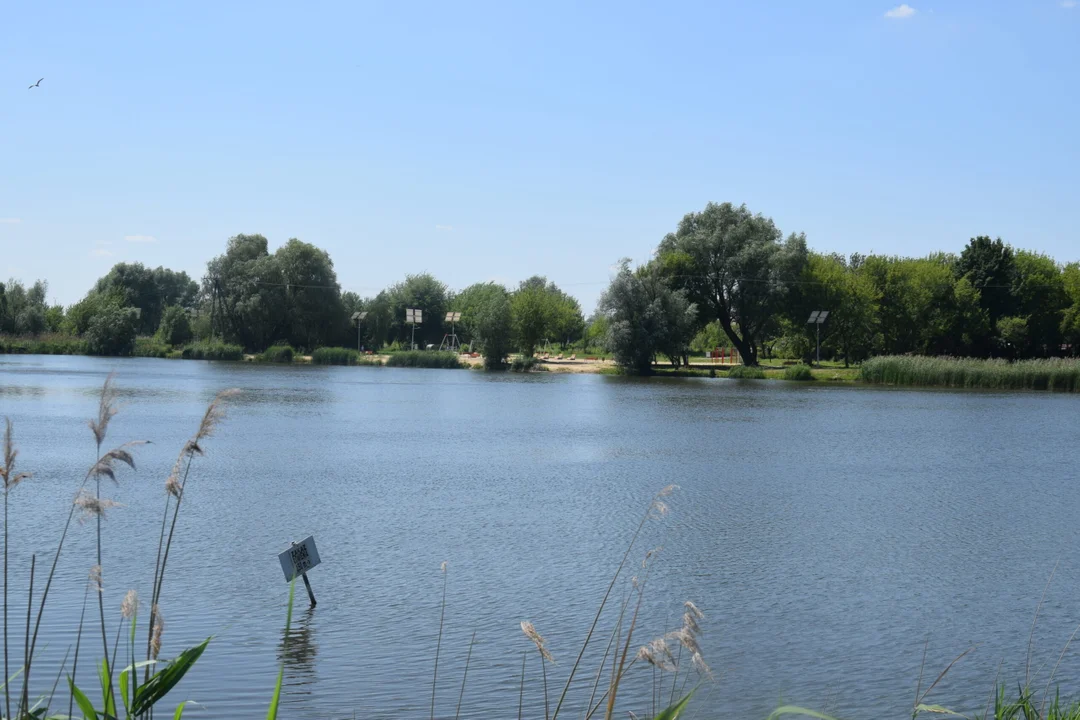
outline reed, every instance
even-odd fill
[[[240,345],[226,343],[219,341],[199,341],[185,346],[180,352],[183,359],[205,360],[238,361],[243,359],[243,349]]]
[[[311,363],[319,365],[364,366],[381,366],[382,362],[380,358],[361,354],[356,350],[350,348],[336,347],[321,347],[313,351],[311,357]]]
[[[171,351],[171,347],[158,341],[151,337],[141,337],[136,339],[134,349],[132,355],[135,357],[143,357],[166,358]]]
[[[110,374],[101,390],[96,417],[88,422],[95,443],[95,459],[78,486],[39,598],[35,598],[36,554],[31,555],[29,591],[21,667],[11,674],[11,648],[8,633],[7,601],[9,580],[7,562],[9,519],[6,515],[8,493],[30,475],[16,470],[17,451],[11,421],[6,422],[0,471],[5,497],[4,650],[5,656],[4,717],[16,720],[69,717],[77,704],[84,717],[150,718],[153,709],[185,675],[205,649],[211,638],[181,653],[171,661],[161,661],[151,674],[149,663],[141,686],[135,673],[135,640],[139,603],[137,594],[129,590],[118,605],[120,619],[113,632],[106,617],[102,561],[106,512],[120,505],[102,493],[105,480],[116,485],[121,466],[135,470],[134,450],[144,441],[130,441],[104,451],[110,423],[118,411],[117,394]],[[77,514],[93,523],[95,535],[94,551],[97,563],[92,568],[75,639],[75,656],[68,678],[70,697],[67,716],[48,714],[67,664],[66,652],[49,694],[31,705],[30,688],[41,623],[72,522]],[[102,652],[99,668],[101,683],[101,705],[97,708],[74,682],[80,656],[88,596],[91,588],[97,600]],[[209,436],[223,415],[220,403],[232,393],[222,393],[210,405],[193,440],[186,443],[180,457],[189,459],[185,474],[190,468],[190,459],[202,454],[202,441]],[[156,568],[151,622],[152,654],[155,662],[160,648],[162,624],[156,601],[160,595],[165,565],[172,539],[171,531],[168,542],[159,546],[159,562]],[[128,666],[117,674],[123,627],[129,628],[123,650],[128,658]],[[16,706],[12,709],[11,681],[21,673],[22,687]],[[180,502],[177,496],[173,508],[173,529]],[[183,705],[174,716],[180,717]]]
[[[784,380],[795,381],[812,381],[815,379],[809,366],[804,364],[799,364],[785,367],[782,377]]]
[[[264,362],[287,364],[293,362],[295,351],[291,346],[285,345],[276,345],[268,348],[259,355],[259,361]]]
[[[70,355],[83,355],[88,353],[88,347],[85,341],[75,336],[57,333],[52,333],[29,337],[6,335],[0,335],[0,354]]]
[[[385,363],[387,367],[427,368],[432,369],[460,369],[464,367],[455,353],[447,352],[417,351],[406,351],[390,354]]]
[[[1010,362],[1002,359],[987,359],[915,356],[880,356],[865,361],[860,368],[860,379],[866,383],[905,386],[943,387],[1000,390],[1029,390],[1071,392],[1080,392],[1080,359],[1051,358]]]

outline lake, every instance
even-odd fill
[[[460,717],[513,717],[518,707],[522,653],[527,651],[524,716],[544,717],[539,657],[518,626],[532,620],[557,662],[546,668],[553,706],[609,581],[654,493],[675,482],[668,517],[648,520],[613,596],[612,611],[627,597],[646,551],[656,546],[630,650],[679,624],[685,599],[704,611],[700,644],[716,680],[701,686],[693,703],[700,717],[763,718],[780,703],[798,703],[850,718],[899,717],[910,711],[926,645],[924,688],[956,655],[977,644],[926,700],[962,710],[981,710],[995,679],[1022,681],[1031,622],[1049,575],[1057,567],[1036,625],[1032,666],[1040,692],[1080,617],[1080,553],[1076,536],[1080,506],[1080,397],[1059,395],[898,390],[719,379],[641,379],[587,375],[257,365],[163,360],[0,356],[0,412],[13,420],[20,467],[35,476],[10,492],[12,643],[21,650],[30,554],[38,553],[39,586],[74,494],[95,454],[89,420],[105,375],[115,370],[122,409],[109,428],[109,447],[134,438],[152,441],[105,491],[120,504],[105,521],[104,596],[112,643],[123,593],[132,586],[148,599],[168,471],[217,390],[242,390],[191,472],[163,594],[164,658],[213,634],[208,650],[166,702],[197,701],[184,717],[264,717],[281,660],[285,664],[282,718],[428,717],[443,578],[439,564],[448,562],[445,624],[438,673],[436,715],[454,717],[471,636],[475,633]],[[44,622],[34,690],[47,691],[74,636],[94,551],[93,524],[73,525]],[[306,535],[315,535],[323,563],[309,574],[319,605],[310,611],[300,585],[290,635],[284,633],[288,588],[276,555]],[[650,715],[654,673],[640,665],[628,674],[619,695],[620,717]],[[607,614],[571,694],[567,716],[578,720],[615,618]],[[1064,693],[1080,693],[1080,653],[1068,652],[1056,674]],[[102,658],[99,629],[84,638],[79,683],[96,688],[87,658]]]

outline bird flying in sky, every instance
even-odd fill
[[[40,78],[35,84],[31,85],[28,89],[32,89],[40,86],[40,84],[44,79],[45,78]]]

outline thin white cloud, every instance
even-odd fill
[[[451,232],[454,230],[453,226],[449,225],[436,224],[435,227],[436,231],[441,232]]]
[[[911,17],[916,14],[917,11],[912,7],[906,4],[902,4],[892,9],[887,11],[884,16],[889,19],[906,19]]]
[[[21,223],[21,218],[16,218],[10,217],[12,218],[0,218],[0,224],[17,224]]]
[[[1067,9],[1072,9],[1078,6],[1078,0],[1060,0],[1060,7]]]
[[[147,244],[152,243],[156,243],[157,241],[156,237],[148,235],[143,235],[127,235],[123,238],[130,243],[142,243]]]
[[[108,257],[114,255],[111,251],[101,248],[96,248],[90,251],[90,255],[96,257]]]

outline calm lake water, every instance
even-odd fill
[[[518,623],[532,620],[558,662],[547,670],[554,703],[610,577],[654,492],[677,482],[667,518],[649,521],[630,557],[635,574],[647,549],[657,546],[633,647],[677,625],[687,598],[704,610],[702,646],[717,682],[702,686],[694,703],[700,717],[763,718],[780,703],[797,703],[855,718],[899,717],[910,711],[926,639],[930,680],[956,655],[977,643],[927,701],[980,712],[1000,666],[1001,680],[1022,680],[1030,624],[1049,574],[1058,565],[1036,628],[1032,668],[1043,685],[1080,617],[1080,396],[884,390],[725,380],[649,380],[585,375],[491,375],[467,371],[259,366],[164,360],[0,356],[0,412],[14,421],[20,468],[35,475],[11,493],[13,624],[24,609],[30,553],[50,559],[72,497],[95,452],[87,424],[106,373],[115,369],[123,407],[109,429],[109,443],[151,439],[108,494],[120,503],[105,522],[105,601],[112,632],[128,587],[148,597],[168,470],[216,391],[234,386],[244,391],[192,470],[164,592],[165,658],[213,634],[208,651],[169,699],[198,701],[190,717],[264,717],[280,660],[285,662],[284,718],[428,717],[444,560],[449,562],[446,619],[436,700],[438,717],[454,717],[470,638],[476,632],[460,716],[515,717],[523,652],[530,649]],[[44,624],[37,690],[47,690],[74,636],[93,550],[93,525],[74,526]],[[283,635],[288,591],[276,554],[313,533],[323,562],[310,576],[320,604],[311,612],[299,592],[290,637]],[[620,709],[650,713],[653,673],[635,667],[620,691]],[[544,717],[540,667],[534,651],[526,665],[525,717]],[[1057,672],[1065,693],[1080,693],[1080,652],[1069,652]],[[574,686],[587,695],[614,616]],[[83,658],[101,659],[101,633],[87,635]],[[568,716],[579,720],[584,696],[575,691]],[[612,593],[619,602],[630,592],[628,577]],[[80,682],[95,687],[85,664]]]

